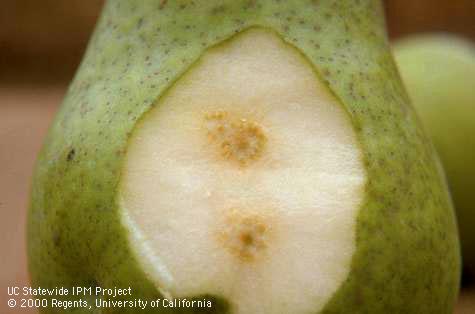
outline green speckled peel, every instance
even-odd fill
[[[418,126],[390,54],[384,28],[381,8],[378,1],[157,1],[120,0],[107,3],[84,59],[50,131],[38,162],[34,178],[28,224],[29,263],[33,285],[45,287],[87,285],[133,287],[133,298],[152,299],[160,296],[132,253],[120,218],[116,195],[128,139],[137,122],[208,48],[230,38],[240,31],[255,26],[271,29],[296,48],[309,60],[348,112],[365,154],[364,161],[369,180],[366,187],[365,201],[359,213],[356,234],[356,248],[349,276],[321,312],[328,313],[451,313],[458,290],[460,261],[456,227],[450,201],[431,146]],[[225,313],[226,301],[222,301],[213,313]],[[135,313],[135,309],[123,309],[115,313]],[[169,312],[192,313],[185,310]]]

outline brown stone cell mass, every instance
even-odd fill
[[[262,128],[258,123],[242,117],[234,117],[224,110],[205,114],[205,127],[209,140],[218,148],[220,156],[241,166],[246,166],[253,161],[257,160],[262,154],[265,148],[267,142],[267,138]]]
[[[225,215],[224,224],[217,234],[217,238],[221,245],[242,262],[252,262],[267,249],[271,231],[272,231],[266,218],[262,214],[250,213],[235,208],[231,208]]]

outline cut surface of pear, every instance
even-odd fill
[[[366,176],[359,144],[347,113],[304,57],[295,49],[270,31],[255,28],[244,32],[211,49],[158,100],[155,107],[138,123],[131,136],[122,173],[119,197],[124,223],[129,230],[129,239],[146,272],[164,295],[177,298],[204,295],[220,296],[228,301],[234,313],[286,313],[303,313],[316,312],[324,306],[346,278],[350,270],[351,259],[356,248],[355,229],[358,211],[363,201]]]

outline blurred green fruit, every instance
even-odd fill
[[[410,37],[394,44],[394,51],[401,75],[416,109],[439,154],[447,175],[457,214],[461,238],[464,267],[470,275],[475,274],[475,47],[473,43],[459,37],[443,34],[429,34]]]

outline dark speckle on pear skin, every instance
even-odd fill
[[[83,60],[47,137],[35,171],[28,220],[28,244],[29,266],[33,286],[45,287],[86,285],[94,281],[104,287],[132,287],[133,297],[149,300],[160,296],[155,286],[142,269],[131,249],[121,221],[116,194],[128,140],[137,122],[156,105],[157,99],[211,47],[250,27],[262,27],[277,34],[301,52],[315,68],[315,72],[330,88],[347,112],[359,141],[368,178],[365,193],[366,197],[357,218],[355,252],[348,277],[320,313],[371,313],[440,314],[451,313],[457,293],[460,263],[455,223],[446,187],[437,168],[435,156],[412,111],[389,50],[380,2],[371,0],[252,0],[167,1],[108,0]],[[134,308],[122,313],[135,313]]]
[[[73,148],[68,152],[67,157],[67,161],[72,161],[74,159],[75,155],[75,149]]]

